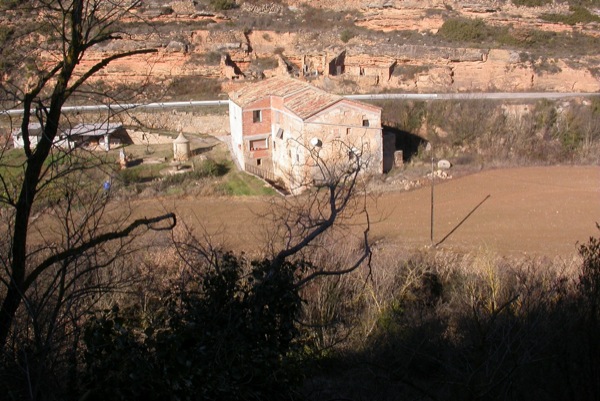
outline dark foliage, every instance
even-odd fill
[[[600,239],[591,237],[589,242],[579,247],[583,262],[578,283],[573,285],[563,277],[534,278],[536,273],[518,273],[506,265],[497,270],[502,277],[478,279],[468,274],[442,277],[428,261],[420,260],[424,274],[409,287],[407,292],[390,303],[382,312],[373,333],[362,345],[362,349],[344,352],[323,364],[321,380],[329,386],[310,388],[316,399],[329,399],[322,394],[335,394],[341,399],[403,400],[408,399],[435,400],[457,399],[464,400],[598,400],[600,392]]]
[[[463,41],[467,42],[480,41],[486,38],[490,35],[490,31],[484,21],[479,19],[459,18],[453,18],[446,20],[438,32],[438,35],[450,41]]]
[[[295,320],[300,310],[301,301],[293,285],[296,272],[303,267],[297,264],[285,263],[274,274],[269,260],[248,262],[231,254],[224,254],[215,266],[200,274],[195,274],[175,291],[164,295],[153,312],[136,309],[105,311],[94,316],[86,329],[85,384],[90,400],[130,400],[134,399],[155,400],[280,400],[293,398],[294,389],[301,377],[296,370],[296,357],[301,350]]]
[[[552,1],[550,0],[512,0],[512,3],[517,6],[534,7],[538,7],[546,5],[552,3]]]
[[[569,25],[575,25],[581,23],[600,22],[600,17],[590,12],[587,8],[580,6],[571,6],[570,9],[571,13],[567,15],[561,14],[544,14],[540,17],[544,20],[555,23],[563,23]]]
[[[209,2],[214,9],[220,11],[232,9],[236,7],[236,1],[234,0],[210,0]]]

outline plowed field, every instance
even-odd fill
[[[586,242],[590,236],[599,236],[600,232],[596,227],[596,222],[600,222],[600,166],[584,167],[557,166],[490,170],[438,183],[434,186],[434,243],[441,247],[467,251],[485,248],[503,255],[523,255],[557,257],[569,257],[577,252],[577,243]],[[264,245],[264,232],[269,230],[259,216],[271,207],[266,198],[208,198],[145,200],[135,202],[135,213],[148,215],[166,210],[175,210],[182,221],[213,236],[213,240],[234,249],[252,251]],[[431,187],[423,187],[409,192],[387,192],[370,203],[371,238],[381,244],[402,248],[424,247],[430,245]]]

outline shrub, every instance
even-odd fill
[[[571,14],[566,15],[562,14],[542,14],[541,17],[542,19],[550,22],[567,24],[568,25],[575,25],[581,23],[600,22],[600,17],[596,15],[591,13],[587,8],[580,6],[570,6]]]
[[[191,96],[195,99],[215,99],[221,91],[221,85],[218,80],[214,79],[198,77],[199,76],[180,76],[172,81],[167,90],[168,93],[175,97],[183,97],[189,100]]]
[[[310,29],[316,29],[320,32],[325,27],[337,27],[354,28],[354,23],[351,18],[348,18],[348,12],[338,12],[321,8],[316,8],[311,6],[307,3],[301,7],[303,12],[301,22],[306,27]]]
[[[215,10],[222,11],[232,9],[236,7],[236,1],[234,0],[210,0],[210,4]]]
[[[429,66],[419,65],[396,65],[393,70],[392,76],[398,77],[402,77],[407,80],[413,80],[418,74],[429,71]]]
[[[343,31],[342,31],[340,35],[340,40],[345,43],[346,43],[350,40],[356,36],[356,34],[352,31],[347,29]]]
[[[275,68],[278,66],[278,60],[275,58],[270,57],[267,57],[263,58],[258,58],[252,63],[254,68],[255,68],[260,71],[262,71]]]
[[[115,308],[97,313],[88,324],[85,333],[85,384],[88,390],[87,399],[94,400],[110,399],[117,400],[137,399],[160,400],[270,400],[293,399],[294,387],[302,380],[295,370],[297,355],[303,351],[295,323],[301,309],[301,300],[294,286],[295,272],[303,269],[302,263],[285,263],[278,267],[277,274],[272,274],[270,260],[251,261],[226,253],[213,262],[195,266],[178,284],[174,290],[154,295],[155,299],[146,308],[132,307],[123,311]]]
[[[438,35],[450,41],[479,41],[489,36],[489,30],[484,21],[478,19],[460,18],[452,18],[447,20],[446,20],[438,32]]]
[[[534,7],[544,6],[544,5],[553,3],[552,2],[552,0],[512,0],[512,3],[517,6]]]
[[[211,52],[207,52],[204,56],[204,60],[207,65],[219,65],[221,61],[221,53],[216,51],[209,51]]]
[[[583,263],[579,283],[579,288],[585,302],[587,305],[590,319],[596,326],[600,321],[600,238],[590,237],[588,243],[580,245],[579,252],[583,259]],[[597,223],[597,227],[600,231],[600,224]]]
[[[210,159],[206,159],[208,160],[203,161],[200,165],[195,168],[195,177],[199,178],[206,177],[219,177],[225,175],[229,171],[229,167],[224,163],[216,162]]]

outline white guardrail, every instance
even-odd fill
[[[118,104],[100,105],[78,106],[64,106],[62,109],[63,112],[89,112],[107,110],[123,111],[137,109],[135,110],[152,109],[160,109],[184,107],[195,107],[218,106],[228,106],[229,102],[228,100],[209,100],[205,101],[188,101],[168,102],[146,103],[132,103]],[[2,111],[1,114],[16,115],[23,114],[23,109],[14,109],[12,110]]]
[[[600,96],[600,93],[570,93],[548,92],[474,92],[469,93],[425,94],[403,93],[346,95],[345,97],[349,99],[360,100],[448,100],[471,99],[488,99],[492,100],[513,99],[556,99],[572,97],[579,97]],[[145,103],[133,103],[102,105],[76,106],[65,106],[62,108],[63,112],[89,112],[107,110],[123,111],[136,109],[140,110],[147,109],[163,109],[187,107],[228,106],[230,100],[207,100],[205,101],[188,101]],[[15,115],[23,114],[23,109],[11,109],[13,110],[0,111],[0,114]]]

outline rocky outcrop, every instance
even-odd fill
[[[133,31],[126,39],[93,48],[83,66],[89,66],[111,53],[147,48],[159,49],[155,54],[116,60],[94,77],[106,83],[131,83],[151,81],[163,84],[179,77],[194,76],[222,79],[225,87],[252,76],[291,74],[310,77],[333,91],[371,92],[385,90],[400,90],[417,92],[500,91],[574,91],[591,92],[600,91],[600,79],[592,73],[600,62],[600,56],[589,56],[573,62],[535,57],[509,50],[470,48],[458,48],[421,44],[407,44],[389,39],[398,31],[416,31],[426,36],[435,33],[441,26],[447,14],[481,18],[491,25],[511,25],[513,30],[571,31],[600,36],[598,25],[572,26],[544,22],[538,17],[543,13],[568,11],[563,4],[534,8],[516,7],[508,1],[472,0],[468,2],[445,0],[321,0],[317,2],[306,0],[291,0],[269,3],[252,4],[245,2],[237,16],[271,16],[289,12],[293,15],[304,5],[341,11],[361,10],[363,16],[354,23],[365,28],[391,33],[387,35],[364,37],[358,34],[345,42],[340,39],[340,32],[333,29],[315,30],[260,30],[229,27],[228,17],[206,9],[205,2],[186,0],[166,2],[150,0],[136,11],[146,19],[160,22],[152,32]],[[258,70],[254,65],[268,58],[275,64]]]

